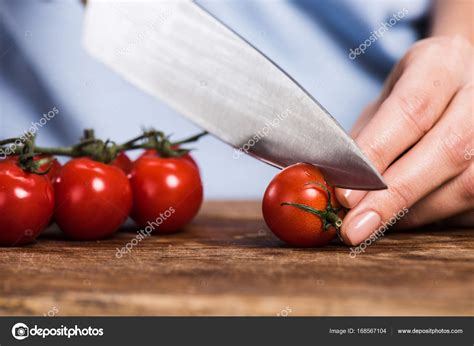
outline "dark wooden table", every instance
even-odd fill
[[[434,315],[474,315],[474,284],[473,280],[474,244],[471,229],[425,230],[390,234],[369,247],[354,259],[349,256],[349,249],[337,242],[321,249],[299,249],[286,247],[268,231],[261,216],[259,203],[251,201],[231,202],[206,202],[198,218],[181,233],[165,236],[152,236],[145,239],[128,254],[120,258],[116,258],[116,248],[123,246],[134,237],[133,228],[121,231],[111,239],[93,242],[66,241],[57,230],[49,229],[36,244],[19,248],[0,248],[0,315],[200,315]]]

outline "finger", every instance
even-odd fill
[[[352,138],[357,138],[362,130],[364,129],[379,108],[383,101],[387,98],[396,82],[402,73],[403,69],[403,65],[400,61],[392,70],[389,75],[386,79],[384,83],[382,90],[379,96],[375,101],[368,104],[364,109],[349,133]],[[348,201],[347,203],[346,195],[349,195],[353,191],[348,189],[336,188],[335,193],[336,197],[340,203],[344,206],[348,208],[350,207]],[[360,195],[360,200],[367,192],[361,190]],[[355,195],[358,192],[354,192]]]
[[[452,180],[446,183],[410,208],[409,213],[398,222],[396,228],[403,229],[418,227],[454,216],[470,210],[474,209],[474,164],[470,164],[468,168],[463,173]]]
[[[389,75],[386,79],[383,86],[382,91],[376,100],[370,103],[364,108],[350,132],[351,138],[356,138],[362,130],[373,117],[376,112],[379,108],[381,104],[386,98],[390,93],[395,83],[400,76],[403,70],[403,63],[398,63],[392,70]]]
[[[389,96],[384,100],[374,116],[360,132],[355,140],[371,161],[380,172],[384,172],[390,164],[425,135],[435,124],[443,113],[455,93],[464,85],[466,77],[464,69],[459,68],[453,69],[448,66],[469,66],[470,62],[466,58],[470,54],[459,54],[458,50],[470,50],[470,47],[457,47],[448,53],[442,45],[433,44],[429,49],[425,49],[418,53],[416,50],[405,58],[400,64],[404,66],[402,74],[393,87]],[[338,199],[345,207],[353,208],[367,192],[361,191],[342,190],[336,192]],[[433,59],[433,55],[443,56],[443,59]],[[388,85],[387,90],[391,90]]]
[[[381,95],[377,100],[368,104],[364,109],[349,133],[352,138],[356,138],[363,129],[372,118],[377,110],[380,106],[381,101]],[[339,188],[335,188],[335,194],[336,198],[343,206],[348,207],[345,196],[351,190]]]
[[[470,162],[463,158],[464,151],[473,138],[474,126],[467,122],[472,119],[473,113],[471,102],[472,98],[473,87],[465,87],[456,96],[437,125],[412,149],[389,168],[384,174],[384,178],[389,187],[387,190],[370,192],[358,205],[346,215],[341,232],[346,243],[355,245],[368,238],[380,223],[389,219],[405,208],[409,208],[419,200],[444,183],[458,175],[466,169]]]
[[[350,134],[352,138],[356,138],[362,129],[363,129],[373,116],[379,106],[379,104],[376,100],[375,102],[369,103],[364,109],[361,114],[352,128],[350,132]]]
[[[474,209],[471,209],[471,210],[455,216],[443,221],[442,224],[447,227],[454,228],[454,227],[459,228],[472,228],[474,225]]]

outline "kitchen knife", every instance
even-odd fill
[[[354,189],[373,190],[387,188],[381,176],[353,141],[321,105],[289,76],[254,47],[199,6],[191,1],[115,1],[93,0],[87,2],[83,43],[87,51],[136,86],[160,99],[210,133],[236,148],[234,157],[246,153],[272,165],[282,168],[298,162],[310,162],[320,167],[329,182],[336,186]]]

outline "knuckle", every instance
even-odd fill
[[[408,50],[405,54],[400,60],[398,64],[395,66],[400,70],[402,70],[408,66],[416,59],[421,48],[420,47],[422,46],[416,46],[420,44],[421,43],[416,43],[412,48]]]
[[[412,190],[408,185],[396,182],[395,182],[388,187],[388,193],[391,199],[395,199],[395,205],[397,206],[397,210],[405,207],[407,208],[411,206],[410,202],[413,198],[413,194]]]
[[[443,37],[442,52],[438,52],[444,57],[440,62],[444,64],[450,72],[456,74],[456,71],[460,71],[459,67],[462,66],[464,70],[467,66],[472,66],[473,49],[471,43],[467,39],[460,35],[453,35],[455,36]]]
[[[431,128],[433,113],[433,109],[429,98],[421,91],[409,91],[397,97],[396,103],[399,107],[401,114],[407,122],[409,127],[414,127],[420,136],[424,135]]]
[[[441,150],[444,154],[448,163],[454,167],[464,167],[467,162],[463,157],[465,148],[470,144],[468,138],[452,130],[445,136],[440,139],[440,146]]]
[[[449,42],[448,37],[444,36],[438,36],[422,40],[419,45],[414,47],[414,53],[421,58],[430,57],[431,59],[435,56],[440,56],[441,53],[444,56],[448,55],[451,53],[446,51],[449,46]]]
[[[468,40],[460,35],[457,35],[450,38],[449,45],[449,49],[451,60],[453,64],[451,65],[455,69],[459,68],[459,66],[463,66],[464,69],[472,65],[473,51],[472,46]]]
[[[361,146],[364,148],[364,152],[366,153],[368,157],[370,157],[372,161],[379,170],[382,170],[388,167],[389,163],[385,155],[386,149],[385,151],[385,146],[377,141],[373,141],[372,143],[365,145]]]
[[[456,34],[454,35],[440,36],[432,38],[433,45],[432,46],[438,49],[443,50],[444,53],[449,55],[450,52],[460,53],[461,54],[465,54],[469,52],[472,46],[468,39],[461,35]]]
[[[432,62],[437,69],[441,71],[445,71],[445,74],[455,79],[459,78],[463,79],[468,78],[472,78],[472,73],[466,73],[466,69],[470,69],[473,64],[473,59],[474,49],[472,44],[464,37],[460,35],[453,35],[451,36],[441,36],[429,38],[421,41],[419,45],[415,45],[415,49],[413,49],[413,56],[422,60],[428,61]],[[437,59],[433,60],[433,57],[442,57],[442,59]]]
[[[412,45],[405,56],[411,55],[412,57],[417,55],[419,52],[424,50],[425,48],[433,46],[433,42],[435,44],[438,42],[437,37],[428,37],[430,38],[425,38],[417,41]]]
[[[447,38],[449,46],[453,49],[461,53],[467,53],[471,50],[472,46],[468,39],[461,35],[454,35]]]

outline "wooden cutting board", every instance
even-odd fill
[[[474,246],[472,229],[420,230],[390,234],[369,247],[354,259],[349,256],[349,249],[337,242],[321,249],[300,249],[286,247],[267,230],[260,213],[260,203],[253,201],[215,201],[205,203],[199,216],[183,232],[172,235],[148,237],[122,258],[116,258],[116,248],[123,246],[135,236],[133,227],[120,231],[113,239],[91,242],[66,241],[54,226],[43,235],[37,243],[22,248],[0,248],[0,315],[270,315],[474,315],[474,284],[473,280]]]

